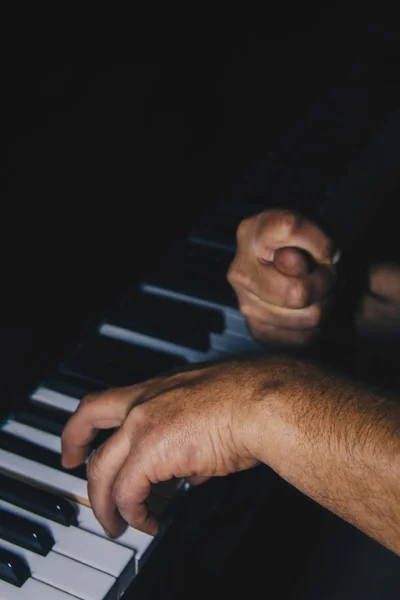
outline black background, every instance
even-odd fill
[[[213,11],[195,7],[176,9],[152,7],[135,9],[132,14],[102,11],[87,15],[69,12],[26,12],[3,19],[4,30],[1,63],[2,112],[1,215],[1,305],[0,320],[4,397],[32,372],[37,372],[44,357],[61,351],[65,341],[141,272],[186,225],[214,203],[223,189],[227,189],[256,158],[262,158],[291,124],[344,70],[355,54],[376,53],[391,38],[390,15],[352,11],[338,3],[324,9],[313,3],[294,8],[287,2],[276,7],[264,6],[262,11],[235,9]]]

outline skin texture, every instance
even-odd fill
[[[331,239],[318,227],[310,221],[293,212],[286,210],[268,210],[241,222],[237,231],[237,251],[228,273],[228,279],[237,296],[241,312],[245,317],[252,336],[259,342],[286,345],[302,346],[312,341],[319,332],[320,325],[332,306],[334,288],[337,276],[335,264],[339,257]]]
[[[88,484],[90,501],[98,519],[111,536],[121,535],[127,523],[154,535],[159,528],[155,517],[149,513],[146,501],[151,484],[182,476],[197,484],[208,478],[250,468],[261,462],[266,463],[293,485],[400,555],[400,407],[389,396],[326,371],[320,367],[288,357],[274,356],[233,361],[207,365],[125,388],[111,390],[85,398],[66,426],[62,438],[62,462],[67,469],[78,465],[87,458],[91,441],[99,429],[117,427],[116,431],[88,461]]]

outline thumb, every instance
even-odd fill
[[[299,248],[291,247],[284,247],[276,250],[274,254],[273,261],[276,268],[284,275],[296,277],[305,277],[311,272],[316,264],[309,253]]]

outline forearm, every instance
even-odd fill
[[[269,392],[268,400],[259,402],[259,421],[262,425],[258,441],[258,458],[269,465],[294,486],[400,555],[400,405],[371,388],[364,388],[344,379],[307,368],[305,386],[300,385],[295,393],[285,394],[283,390],[278,390],[272,400]]]

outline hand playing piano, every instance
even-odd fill
[[[119,536],[129,523],[139,529],[152,534],[157,532],[158,525],[154,516],[149,514],[146,502],[152,483],[185,477],[192,483],[199,483],[213,475],[224,475],[253,466],[257,461],[248,449],[246,440],[253,433],[255,421],[252,411],[258,388],[265,377],[263,369],[257,369],[256,363],[245,361],[217,364],[147,381],[133,386],[115,389],[85,397],[65,428],[62,437],[62,463],[67,469],[83,463],[90,452],[90,444],[98,430],[118,427],[117,431],[92,455],[88,463],[88,490],[90,502],[99,521],[111,536]]]
[[[158,521],[149,511],[147,503],[152,484],[176,478],[185,478],[193,483],[253,467],[259,462],[264,462],[299,489],[400,554],[400,514],[399,510],[400,466],[400,408],[391,396],[306,362],[284,357],[269,356],[216,363],[153,379],[137,385],[107,391],[86,397],[65,427],[62,438],[62,461],[65,468],[75,467],[87,459],[91,443],[98,430],[117,427],[116,432],[89,458],[87,470],[89,499],[96,516],[109,535],[117,537],[125,530],[127,523],[150,534],[158,533]]]
[[[336,264],[339,254],[334,254],[333,243],[314,223],[287,210],[268,210],[242,221],[237,232],[237,251],[228,273],[228,280],[236,292],[241,312],[245,317],[251,333],[257,341],[282,345],[302,345],[312,340],[318,332],[320,324],[333,302],[332,291],[336,282]]]

